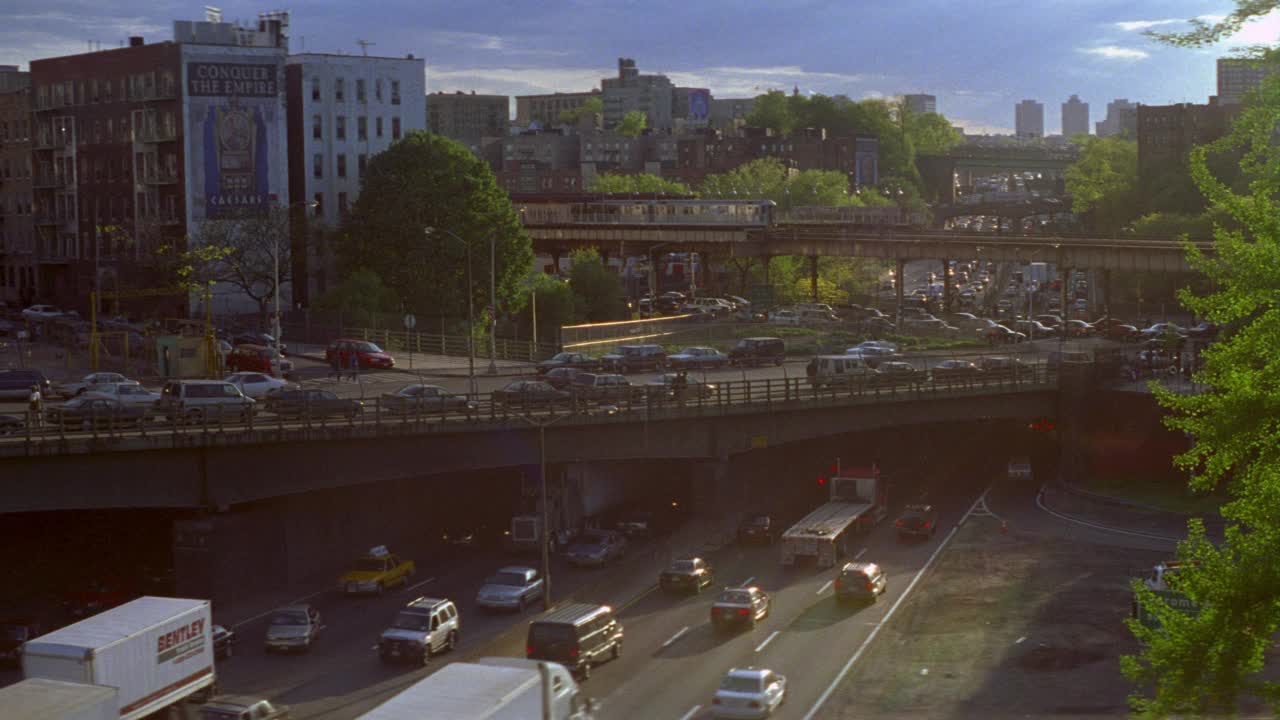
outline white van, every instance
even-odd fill
[[[810,363],[813,372],[809,374],[810,382],[816,387],[823,387],[856,384],[869,384],[875,381],[876,371],[868,365],[866,359],[857,355],[822,355],[814,358]]]

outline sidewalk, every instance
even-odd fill
[[[469,358],[420,353],[398,353],[392,355],[395,365],[394,372],[441,377],[469,377]],[[300,357],[320,363],[325,363],[325,345],[289,342],[288,346],[290,356]],[[497,376],[507,377],[531,374],[536,371],[536,363],[510,360],[496,360]],[[488,362],[487,356],[477,356],[474,361],[477,376],[487,374]]]

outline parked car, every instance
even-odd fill
[[[834,580],[835,598],[837,602],[852,600],[859,600],[873,602],[887,589],[887,579],[881,567],[875,563],[865,562],[851,562],[844,565]]]
[[[27,401],[33,386],[38,388],[43,395],[51,391],[51,384],[41,371],[29,369],[12,369],[0,371],[0,399]]]
[[[781,366],[785,360],[786,346],[782,339],[774,337],[752,337],[740,339],[729,353],[729,364],[740,366],[756,366],[771,363],[777,366]]]
[[[978,377],[981,371],[976,364],[970,361],[955,359],[948,359],[939,363],[932,368],[932,379],[937,382],[971,379]]]
[[[711,623],[714,630],[745,625],[754,628],[759,621],[765,619],[770,611],[770,598],[759,587],[743,587],[725,588],[713,603],[710,612]]]
[[[269,653],[277,651],[288,652],[298,650],[307,653],[318,639],[324,627],[319,611],[309,604],[301,603],[283,607],[275,611],[270,619],[264,642],[265,650]]]
[[[287,345],[282,343],[278,344],[276,338],[270,334],[265,332],[249,331],[239,331],[232,334],[230,341],[232,345],[256,345],[274,348],[278,345],[278,349],[281,354],[287,354]]]
[[[1184,329],[1184,333],[1189,337],[1199,339],[1212,339],[1217,336],[1219,329],[1217,325],[1206,321],[1203,321],[1193,327]]]
[[[33,305],[20,312],[23,319],[34,321],[49,320],[64,316],[64,312],[54,305]]]
[[[554,367],[548,371],[540,378],[556,389],[561,390],[567,389],[578,374],[589,371],[572,367]]]
[[[938,511],[936,507],[928,504],[907,504],[903,512],[895,522],[894,526],[900,539],[908,536],[923,537],[931,537],[936,534],[938,522]]]
[[[102,397],[115,400],[125,405],[141,407],[149,411],[155,408],[161,397],[160,393],[146,389],[134,380],[121,383],[105,383],[97,385],[92,391],[84,393],[79,397]]]
[[[583,370],[594,370],[600,366],[600,361],[596,358],[579,352],[560,352],[548,359],[537,363],[537,374],[542,375],[555,368],[575,368]]]
[[[495,574],[488,577],[477,593],[476,604],[483,609],[505,609],[520,612],[527,606],[543,598],[544,581],[538,570],[529,567],[511,566],[499,569]]]
[[[882,385],[909,385],[924,382],[927,374],[907,361],[883,361],[876,366],[877,374],[875,380]]]
[[[705,347],[689,347],[667,357],[667,363],[673,369],[717,369],[728,365],[728,356],[715,348]]]
[[[200,720],[289,720],[292,716],[289,706],[274,704],[268,700],[249,696],[217,696],[200,707]]]
[[[352,420],[363,412],[364,404],[359,399],[338,397],[335,393],[326,390],[301,388],[278,391],[267,396],[265,406],[266,410],[284,418],[313,418],[344,417]]]
[[[864,360],[869,367],[876,368],[880,366],[885,361],[899,357],[896,350],[884,346],[863,344],[846,349],[845,354],[852,357],[858,357]]]
[[[256,400],[265,398],[270,392],[298,388],[297,384],[270,375],[263,372],[237,372],[225,377],[224,381],[236,386],[246,396]]]
[[[711,564],[705,559],[698,557],[691,557],[673,560],[659,575],[658,583],[660,588],[666,591],[672,591],[700,593],[703,588],[712,586],[715,581],[715,575]]]
[[[595,530],[589,530],[579,535],[567,551],[566,555],[568,562],[573,565],[597,567],[607,564],[620,558],[626,553],[627,542],[624,536],[619,533]]]
[[[714,397],[717,391],[717,385],[697,378],[687,376],[681,381],[678,373],[665,373],[649,380],[643,387],[649,398],[654,402],[671,401],[679,402],[689,400],[708,399]]]
[[[981,357],[975,363],[984,378],[991,378],[995,379],[1012,378],[1018,379],[1029,378],[1034,375],[1034,368],[1019,358],[1003,357]]]
[[[768,316],[768,322],[775,325],[798,326],[802,324],[802,320],[801,316],[797,311],[788,309],[780,309],[769,312]]]
[[[388,369],[393,368],[395,364],[392,356],[372,342],[352,339],[339,339],[333,341],[326,347],[325,360],[330,365],[346,351],[348,358],[353,355],[357,358],[360,369]]]
[[[633,385],[626,377],[620,374],[596,373],[584,373],[577,374],[568,390],[576,401],[588,403],[627,403],[643,397],[644,389],[640,386]]]
[[[286,359],[274,348],[261,345],[249,344],[242,344],[234,347],[226,359],[226,369],[234,373],[245,372],[255,372],[277,377],[282,377],[293,372],[293,362]]]
[[[765,544],[774,544],[780,530],[777,524],[769,513],[758,512],[747,515],[739,524],[737,530],[737,538],[740,544],[746,544],[754,542],[761,542]]]
[[[58,394],[65,399],[70,398],[88,391],[96,389],[99,384],[132,382],[122,374],[113,372],[98,372],[86,375],[78,381],[60,385],[57,389]]]
[[[117,400],[105,397],[92,397],[80,396],[65,403],[47,408],[44,417],[46,423],[52,426],[66,428],[78,428],[82,430],[129,427],[138,425],[146,420],[148,412],[146,407],[125,405]]]
[[[1075,338],[1088,338],[1097,335],[1097,328],[1085,321],[1076,319],[1066,321],[1067,336]]]
[[[1009,344],[1013,344],[1023,342],[1027,340],[1027,335],[1021,332],[1012,329],[1000,324],[994,324],[985,328],[981,328],[977,331],[981,340],[994,343]]]
[[[616,372],[626,373],[649,370],[661,370],[666,367],[667,359],[665,350],[661,345],[653,344],[643,344],[639,345],[622,345],[614,352],[601,357],[601,366]]]
[[[1034,320],[1019,320],[1015,322],[1015,329],[1023,333],[1032,338],[1041,338],[1056,336],[1054,329]]]
[[[712,700],[711,713],[713,718],[728,718],[736,720],[764,718],[771,717],[786,700],[787,677],[765,668],[748,667],[731,669],[722,680]]]
[[[491,392],[491,401],[498,405],[517,408],[542,407],[561,405],[568,405],[571,396],[569,392],[562,390],[558,390],[547,382],[528,380],[516,380],[502,388]]]
[[[173,380],[165,383],[161,391],[161,397],[155,410],[171,421],[200,422],[206,417],[214,420],[231,419],[248,420],[254,410],[254,400],[244,395],[240,389],[229,382],[210,380]]]
[[[1150,339],[1159,338],[1165,336],[1178,336],[1185,337],[1185,332],[1183,328],[1172,322],[1160,322],[1152,325],[1147,328],[1140,330],[1143,339]]]
[[[411,384],[404,386],[393,392],[381,394],[379,401],[380,410],[394,414],[413,415],[427,413],[472,412],[479,408],[479,404],[465,396],[450,392],[439,386],[423,384]]]
[[[1107,339],[1125,342],[1135,342],[1144,339],[1141,332],[1135,325],[1115,323],[1117,324],[1108,324],[1102,332]]]
[[[1037,321],[1050,328],[1056,329],[1063,324],[1062,318],[1056,314],[1042,314],[1034,316],[1033,320]]]

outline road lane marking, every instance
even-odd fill
[[[411,586],[405,587],[405,592],[411,591],[423,585],[433,582],[436,578],[431,577],[417,583]]]
[[[754,576],[752,576],[743,581],[741,587],[747,587],[751,585],[752,581],[754,581]]]
[[[692,708],[682,716],[681,716],[680,720],[691,720],[701,709],[701,705],[696,705]]]
[[[923,576],[931,567],[970,515],[985,498],[989,487],[974,502],[958,523],[951,530],[929,557],[924,565],[914,576],[904,591],[871,631],[855,652],[842,667],[836,676],[804,716],[804,720],[813,720],[827,701],[877,636],[880,631],[888,622],[907,598]]]
[[[1141,538],[1171,543],[1175,545],[1181,541],[1177,538],[1112,527],[1081,520],[1055,511],[1046,506],[1042,500],[1044,492],[1043,486],[1036,496],[1036,505],[1043,511],[1061,520],[1094,529],[1120,534],[1128,535]]]
[[[658,585],[656,584],[650,586],[622,604],[618,608],[619,611],[625,610],[653,592],[658,589]]]
[[[860,560],[861,557],[867,552],[868,548],[864,547],[854,556],[854,561]]]
[[[820,589],[816,591],[815,595],[821,595],[825,593],[833,584],[834,580],[828,580]]]
[[[780,631],[773,631],[766,639],[755,648],[755,652],[760,653],[778,634],[779,636]]]
[[[664,649],[673,644],[689,631],[689,626],[685,626],[666,641],[660,646]]]
[[[230,626],[232,630],[237,629],[245,625],[267,616],[275,612],[279,607],[300,604],[329,591],[331,589],[327,587],[318,591],[271,609]]]

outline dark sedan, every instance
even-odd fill
[[[542,407],[568,404],[571,396],[569,392],[558,390],[546,381],[517,380],[498,390],[493,391],[491,395],[492,401],[496,404],[509,407]]]
[[[979,329],[978,334],[982,340],[995,343],[1018,343],[1027,340],[1027,335],[1002,325],[998,324]]]
[[[147,414],[145,407],[124,404],[117,400],[104,397],[78,397],[61,405],[48,408],[45,412],[45,421],[51,425],[65,427],[79,427],[86,430],[96,427],[101,428],[128,426],[135,426],[145,421]]]
[[[705,587],[709,587],[715,583],[714,571],[710,563],[700,557],[678,559],[671,563],[659,576],[659,586],[666,591],[690,591],[696,593],[701,591]]]
[[[391,393],[384,393],[379,400],[381,410],[394,414],[408,414],[462,412],[468,412],[476,410],[479,404],[461,395],[454,394],[438,386],[421,384],[409,384]]]
[[[728,363],[728,356],[715,348],[707,347],[690,347],[667,357],[667,364],[674,369],[717,369],[725,367]]]
[[[778,528],[771,515],[766,513],[755,513],[748,516],[741,521],[737,530],[737,536],[739,543],[744,544],[755,542],[770,544],[774,542],[778,532]]]
[[[972,362],[955,359],[942,361],[932,368],[932,378],[938,382],[947,382],[962,381],[977,378],[981,372],[980,368]]]
[[[266,409],[279,416],[291,418],[311,418],[340,417],[353,418],[363,412],[363,402],[357,399],[341,398],[331,391],[312,389],[291,389],[269,394],[266,399]]]
[[[717,386],[712,383],[706,383],[699,379],[686,376],[680,381],[678,373],[668,373],[654,377],[644,384],[644,388],[649,398],[654,402],[673,401],[677,402],[689,400],[706,399],[714,397],[717,391]]]
[[[537,364],[537,374],[544,374],[555,368],[575,368],[585,370],[592,370],[600,367],[600,361],[596,358],[582,353],[572,352],[561,352],[548,359]]]
[[[882,385],[907,385],[924,382],[926,373],[905,361],[883,361],[876,367],[877,373],[875,380]]]
[[[580,374],[587,372],[579,368],[567,367],[556,367],[549,370],[543,375],[541,379],[556,389],[561,390],[566,390],[573,382],[574,378]]]
[[[1141,332],[1136,326],[1128,324],[1108,324],[1103,331],[1103,335],[1108,339],[1128,342],[1141,340],[1142,336]]]
[[[241,345],[245,344],[272,347],[276,346],[276,339],[270,334],[263,332],[250,332],[235,333],[231,340],[231,345]],[[287,345],[281,343],[278,349],[282,355],[287,354]]]

